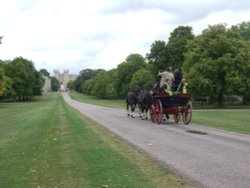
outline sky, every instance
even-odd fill
[[[12,60],[16,57],[22,57],[32,61],[37,70],[46,69],[53,76],[53,70],[58,68],[61,73],[68,68],[70,74],[77,74],[82,70],[89,68],[94,69],[102,69],[109,70],[117,67],[120,63],[124,62],[128,55],[138,53],[145,57],[146,53],[150,52],[151,45],[157,40],[163,40],[167,42],[171,32],[179,26],[192,26],[194,35],[198,35],[210,25],[221,24],[227,24],[227,28],[245,21],[250,21],[250,0],[137,0],[7,0],[0,0],[0,36],[4,36],[0,48],[0,60]]]

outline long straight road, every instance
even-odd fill
[[[250,188],[250,136],[241,134],[214,129],[192,124],[190,125],[176,124],[172,122],[164,123],[160,125],[153,124],[148,120],[141,120],[139,117],[131,118],[127,116],[125,109],[118,109],[108,108],[82,103],[71,99],[67,93],[62,93],[64,100],[71,106],[100,124],[137,147],[143,150],[156,159],[184,177],[196,183],[198,187],[221,188]],[[202,132],[206,134],[192,134],[197,131]]]

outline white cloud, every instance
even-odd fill
[[[236,1],[216,0],[203,1],[193,0],[189,1],[183,0],[178,0],[174,1],[166,0],[97,0],[86,1],[80,0],[10,0],[6,1],[0,0],[1,5],[0,10],[0,35],[4,35],[3,43],[0,46],[0,59],[12,59],[19,56],[32,60],[34,62],[37,69],[45,68],[52,73],[54,69],[70,69],[70,72],[75,73],[87,68],[100,68],[107,69],[116,68],[118,64],[124,61],[126,57],[132,53],[139,53],[144,56],[150,49],[150,45],[156,40],[163,40],[167,41],[170,34],[174,29],[180,25],[188,25],[192,26],[195,34],[199,34],[210,25],[221,23],[226,23],[230,26],[246,21],[250,21],[250,2],[245,0],[240,3]]]

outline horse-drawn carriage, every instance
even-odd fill
[[[177,124],[180,121],[181,115],[183,120],[184,124],[189,124],[191,120],[192,112],[192,103],[189,95],[185,93],[178,94],[171,97],[168,93],[157,91],[153,93],[153,104],[151,108],[150,109],[150,115],[152,123],[156,123],[160,124],[164,115],[168,116],[169,115],[173,115],[174,120]]]

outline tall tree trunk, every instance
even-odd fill
[[[219,90],[217,101],[217,107],[224,107],[224,103],[223,99],[224,100],[225,84],[225,74],[226,76],[225,72],[221,72],[219,75],[219,81],[221,84],[221,86]]]
[[[218,94],[217,103],[217,107],[224,107],[223,98],[223,92],[222,91]]]

